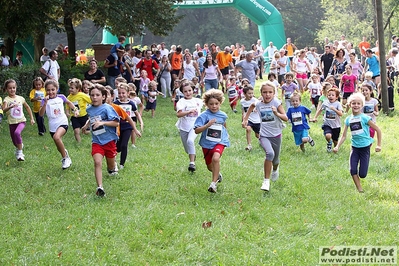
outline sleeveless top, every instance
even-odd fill
[[[183,62],[184,75],[184,79],[192,80],[192,78],[196,76],[195,69],[194,64],[193,66],[193,61],[189,62],[191,63],[186,63],[186,61]]]

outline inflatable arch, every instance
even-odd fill
[[[276,47],[281,47],[285,44],[286,40],[283,21],[280,12],[271,4],[265,0],[183,0],[183,2],[176,4],[175,7],[184,8],[206,8],[229,7],[234,7],[257,24],[260,38],[264,47],[268,46],[268,42],[272,41]],[[104,44],[117,43],[117,37],[113,36],[108,31],[104,30],[102,43]]]

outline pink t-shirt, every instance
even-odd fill
[[[344,93],[346,92],[351,93],[355,91],[355,86],[357,78],[356,76],[352,74],[350,75],[344,74],[342,77],[343,91]]]

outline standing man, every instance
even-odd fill
[[[246,55],[245,60],[243,60],[237,63],[235,67],[235,76],[237,76],[238,69],[241,69],[242,78],[245,78],[249,80],[250,84],[254,87],[255,83],[259,76],[259,69],[258,65],[253,59],[253,51],[251,51],[246,53]]]
[[[287,38],[287,42],[282,48],[286,50],[287,51],[287,55],[290,61],[289,63],[290,65],[290,69],[294,68],[293,67],[293,62],[292,62],[294,55],[294,51],[298,49],[293,43],[292,44],[291,38]]]
[[[223,80],[221,82],[222,87],[222,91],[225,92],[225,88],[227,88],[227,81],[229,73],[229,67],[232,69],[234,69],[233,61],[232,60],[232,56],[230,52],[230,47],[228,46],[227,45],[224,49],[224,51],[219,52],[216,57],[216,60],[219,68],[222,74],[223,78]]]
[[[195,45],[195,51],[193,52],[193,56],[194,60],[197,60],[199,58],[198,53],[201,52],[202,52],[202,50],[199,43],[198,43],[196,44]]]
[[[334,54],[331,53],[331,49],[330,45],[325,45],[325,53],[321,56],[320,60],[322,71],[325,79],[327,77],[333,61],[334,59]]]
[[[136,68],[140,70],[140,73],[142,70],[146,70],[148,77],[150,80],[150,81],[154,80],[154,76],[153,69],[157,70],[155,76],[158,75],[159,71],[159,66],[155,60],[153,59],[152,58],[152,52],[151,50],[147,50],[145,53],[145,58],[141,59],[139,63],[136,66]]]
[[[278,50],[276,46],[273,45],[273,42],[269,42],[269,46],[264,50],[267,54],[270,61],[273,60],[274,56],[274,53]]]
[[[164,55],[167,56],[168,56],[169,52],[168,48],[167,50],[166,47],[165,42],[161,42],[160,44],[161,46],[159,51],[161,52],[161,59]]]
[[[172,80],[172,87],[175,80],[180,78],[181,76],[181,70],[183,66],[183,62],[182,49],[179,45],[176,49],[176,51],[169,54],[169,60],[172,68],[171,72]]]
[[[104,63],[104,68],[108,68],[108,78],[107,82],[114,90],[115,88],[115,81],[117,77],[121,76],[122,72],[121,73],[122,63],[122,59],[124,52],[124,50],[118,50],[117,53],[118,58],[117,61],[111,53],[106,59]],[[116,65],[117,67],[115,69],[115,62],[116,60]]]
[[[58,81],[60,77],[60,67],[57,61],[56,61],[58,57],[58,53],[54,50],[49,53],[50,60],[47,60],[41,68],[40,71],[42,74],[48,78]]]
[[[362,42],[360,42],[358,46],[360,51],[361,57],[361,64],[364,65],[366,57],[366,50],[369,49],[370,49],[370,43],[367,42],[366,36],[363,36],[363,38]]]
[[[380,74],[379,56],[374,55],[371,49],[367,49],[369,50],[366,50],[366,57],[365,64],[363,72],[363,76],[367,71],[371,71],[373,74],[372,79],[376,86],[378,86],[381,81]]]

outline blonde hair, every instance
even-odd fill
[[[128,83],[129,89],[131,91],[136,91],[137,89],[134,83]]]
[[[352,94],[348,99],[348,104],[350,105],[352,101],[356,100],[360,100],[362,104],[363,107],[365,104],[365,97],[362,93],[358,92],[356,92]]]
[[[118,83],[117,89],[123,89],[127,91],[125,92],[129,92],[129,87],[127,83],[120,83],[119,85]]]
[[[148,88],[155,88],[156,90],[158,83],[157,82],[153,80],[154,81],[150,81],[148,85]]]
[[[118,77],[114,80],[120,83],[127,83],[127,80],[125,78],[121,77]]]
[[[297,92],[293,92],[290,97],[290,101],[291,101],[295,98],[298,98],[301,103],[301,94]]]
[[[213,98],[219,101],[221,105],[223,103],[225,99],[224,94],[221,90],[213,89],[211,89],[206,92],[205,92],[203,96],[203,100],[206,106],[208,104],[209,100]]]
[[[273,92],[275,93],[276,89],[275,85],[271,82],[269,81],[264,82],[262,83],[260,88],[260,92],[262,92],[262,89],[265,87],[269,87],[273,88]]]
[[[372,78],[373,76],[373,72],[369,71],[368,70],[365,74],[365,78],[366,77]]]
[[[81,80],[76,78],[73,78],[68,80],[68,85],[69,87],[73,87],[77,89],[79,90],[77,91],[81,91],[82,87],[82,82]]]

